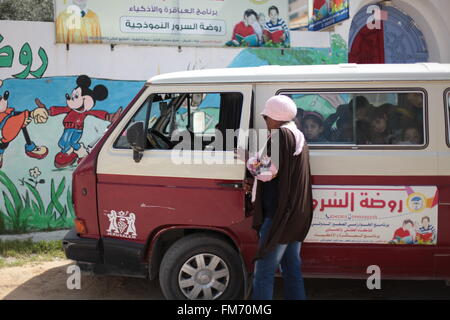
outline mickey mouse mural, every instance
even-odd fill
[[[100,119],[112,122],[119,118],[123,108],[112,114],[101,110],[92,110],[97,101],[105,100],[108,96],[108,89],[103,85],[97,85],[92,89],[90,89],[91,83],[91,79],[86,75],[80,75],[76,81],[77,86],[70,95],[67,92],[65,95],[67,106],[53,106],[48,109],[49,116],[56,116],[62,114],[67,114],[63,120],[64,131],[58,142],[58,146],[62,149],[56,155],[54,161],[55,168],[62,168],[67,167],[82,159],[88,154],[88,150],[80,140],[83,134],[84,125],[84,121],[87,116],[93,116]],[[35,101],[39,108],[47,108],[38,98]]]

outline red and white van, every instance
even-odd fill
[[[374,265],[380,267],[382,279],[450,279],[450,144],[449,121],[450,95],[450,64],[379,65],[267,66],[266,67],[189,71],[156,76],[150,79],[127,108],[119,121],[115,122],[73,173],[73,198],[76,215],[75,227],[64,239],[65,254],[85,269],[100,273],[159,279],[164,295],[170,299],[242,299],[251,271],[258,238],[251,226],[252,219],[249,200],[243,189],[243,180],[246,175],[245,162],[236,159],[234,148],[246,148],[248,142],[244,133],[225,139],[221,148],[211,146],[225,129],[265,129],[265,124],[259,114],[267,98],[277,94],[289,95],[298,105],[297,123],[305,133],[310,147],[310,160],[314,186],[314,219],[301,253],[304,276],[309,277],[368,278],[367,267]],[[180,136],[191,138],[185,149],[189,161],[178,161],[174,156]],[[214,155],[227,161],[210,161]]]

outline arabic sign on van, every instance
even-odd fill
[[[56,32],[56,43],[125,43],[158,45],[193,46],[265,47],[289,47],[290,37],[288,26],[288,1],[260,0],[246,0],[242,1],[224,0],[217,1],[205,0],[138,0],[132,1],[104,0],[55,0]]]
[[[313,199],[314,214],[312,224],[306,242],[351,243],[398,244],[408,244],[437,245],[437,228],[438,216],[437,211],[438,195],[436,186],[401,186],[397,187],[389,186],[313,186]]]

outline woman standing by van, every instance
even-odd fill
[[[260,174],[255,176],[255,183],[259,184],[253,189],[256,193],[253,226],[259,233],[260,237],[255,266],[252,298],[257,300],[272,299],[275,272],[280,264],[284,283],[284,294],[286,299],[306,299],[301,269],[300,247],[310,228],[312,217],[312,194],[309,161],[309,150],[303,134],[292,121],[296,116],[297,108],[294,102],[288,96],[278,95],[268,99],[261,114],[264,118],[268,129],[272,132],[267,145],[267,153],[269,157],[277,152],[279,156],[272,158],[275,170],[270,170],[271,177],[262,179]]]

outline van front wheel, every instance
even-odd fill
[[[194,234],[180,239],[172,245],[166,253],[161,263],[159,276],[161,288],[166,299],[175,299],[179,300],[184,299],[196,300],[203,299],[207,300],[222,299],[237,299],[242,298],[243,282],[244,284],[243,273],[239,256],[236,251],[226,242],[217,238],[205,235],[198,235]]]

